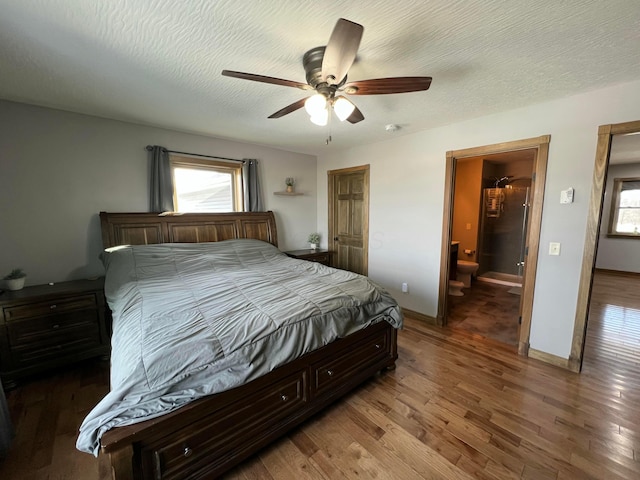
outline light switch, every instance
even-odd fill
[[[466,230],[471,230],[471,223],[467,223],[466,226]]]
[[[560,255],[560,250],[561,244],[558,242],[550,242],[549,247],[549,255],[553,255],[556,256]]]

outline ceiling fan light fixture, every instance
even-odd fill
[[[327,109],[327,98],[323,95],[318,93],[308,98],[305,102],[305,109],[311,117],[322,115],[323,110],[325,113]]]
[[[328,122],[329,113],[327,109],[323,109],[325,110],[322,110],[316,114],[310,116],[310,118],[311,122],[319,126],[326,126]]]
[[[340,121],[344,121],[352,114],[355,109],[355,105],[343,96],[338,96],[335,100],[333,104],[333,108],[336,114]]]

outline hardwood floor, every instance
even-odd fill
[[[640,281],[596,276],[582,374],[576,374],[530,359],[516,356],[512,348],[459,329],[431,327],[409,317],[399,337],[399,357],[396,370],[381,374],[226,475],[224,479],[420,479],[640,479],[640,300],[638,296]],[[43,378],[10,393],[8,399],[18,432],[7,460],[0,467],[0,479],[65,479],[100,480],[109,478],[105,462],[74,450],[75,430],[86,413],[107,390],[107,365],[93,361],[57,377]]]
[[[471,288],[463,288],[464,296],[449,296],[447,323],[449,327],[463,330],[516,347],[518,343],[520,295],[511,293],[515,287],[480,281],[473,281]]]

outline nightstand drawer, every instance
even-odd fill
[[[96,308],[97,304],[95,294],[84,295],[62,298],[49,301],[27,304],[9,307],[4,308],[4,314],[6,322],[29,318],[91,308]]]
[[[328,265],[330,258],[328,253],[323,253],[325,254],[318,254],[312,257],[306,259],[306,260],[314,262],[322,263],[323,264]]]
[[[331,260],[331,256],[332,252],[325,250],[320,250],[318,249],[314,250],[308,249],[310,250],[306,250],[284,251],[285,254],[290,257],[308,261],[320,263],[327,266],[330,266]]]
[[[58,342],[58,337],[71,336],[76,335],[77,332],[94,331],[98,330],[99,317],[96,308],[92,310],[83,310],[57,315],[52,315],[9,323],[7,326],[10,345],[15,346],[37,343],[47,345]]]
[[[86,350],[100,347],[100,338],[96,327],[93,331],[74,331],[72,335],[60,336],[51,339],[52,341],[48,345],[40,344],[35,344],[25,347],[17,347],[12,350],[12,358],[17,368],[21,368],[36,365],[53,360],[58,360],[66,355],[71,355]]]

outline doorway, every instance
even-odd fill
[[[364,275],[368,275],[369,213],[369,165],[348,168],[328,171],[328,192],[329,210],[328,215],[329,249],[332,253],[332,266]]]
[[[517,261],[522,268],[507,274],[521,277],[521,288],[518,306],[521,325],[516,337],[518,353],[522,355],[528,355],[530,326],[538,251],[546,169],[550,136],[543,136],[534,138],[456,151],[447,152],[445,193],[439,298],[437,322],[441,325],[448,324],[449,290],[449,279],[453,277],[456,259],[461,257],[452,253],[453,241],[459,241],[453,237],[456,179],[456,171],[465,161],[491,159],[497,164],[508,157],[529,156],[532,162],[529,189],[529,199],[524,221],[528,227],[524,229],[524,241],[518,242],[508,241],[509,245],[516,250],[522,248],[522,259]],[[480,184],[477,195],[478,208],[476,212],[477,220],[476,248],[456,245],[465,255],[469,255],[469,260],[476,263],[482,250],[490,251],[489,245],[480,246],[483,237],[480,233],[480,208],[483,201],[489,203],[485,208],[493,209],[493,214],[497,205],[496,193],[507,195],[502,191],[498,192],[494,191],[494,197],[490,198],[483,197]],[[463,228],[473,231],[473,223],[469,229],[466,221]],[[501,176],[494,180],[499,183]],[[513,181],[517,175],[512,175]],[[500,201],[504,199],[499,195]]]
[[[568,367],[575,372],[581,371],[583,362],[586,333],[596,266],[596,253],[598,249],[603,211],[607,174],[614,140],[625,140],[636,147],[627,147],[637,156],[640,151],[640,121],[635,121],[616,124],[603,125],[599,127],[594,173],[587,225],[585,245],[578,294],[575,323],[571,350]],[[630,241],[636,244],[639,240],[635,238]]]

